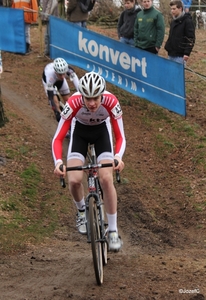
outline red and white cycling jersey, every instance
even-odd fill
[[[109,119],[111,123],[113,130],[115,138],[115,154],[122,158],[125,150],[126,144],[122,116],[122,112],[120,104],[117,98],[112,94],[106,91],[102,94],[101,104],[99,108],[94,112],[90,112],[84,104],[82,96],[78,91],[68,99],[64,109],[61,114],[61,119],[58,125],[56,133],[53,140],[52,148],[55,164],[62,159],[62,143],[65,136],[70,127],[72,119],[76,117],[76,120],[82,124],[92,126],[98,125]]]

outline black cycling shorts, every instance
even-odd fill
[[[67,159],[77,158],[80,159],[84,162],[87,154],[88,144],[95,144],[95,150],[98,162],[103,159],[109,159],[113,160],[114,155],[113,152],[113,148],[112,135],[111,126],[109,118],[102,123],[98,125],[85,125],[79,122],[74,118],[71,127],[71,131],[70,144],[68,150],[68,154]]]

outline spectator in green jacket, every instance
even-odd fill
[[[151,0],[142,0],[141,3],[142,8],[143,6],[143,10],[138,13],[135,21],[134,30],[134,39],[135,47],[142,49],[155,54],[158,54],[164,39],[165,28],[164,19],[162,13],[153,7],[153,1]]]

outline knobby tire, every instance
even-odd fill
[[[100,210],[101,210],[102,222],[101,227],[100,225],[101,234],[101,238],[105,240],[106,241],[102,242],[102,252],[103,266],[107,265],[107,253],[108,247],[107,242],[105,238],[105,233],[106,227],[105,223],[106,223],[105,217],[104,204],[102,204]]]
[[[103,282],[103,266],[102,247],[100,229],[99,224],[97,207],[95,201],[95,200],[92,196],[89,201],[89,220],[90,224],[91,242],[92,254],[93,258],[93,262],[96,279],[98,285],[101,285]]]

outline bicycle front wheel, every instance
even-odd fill
[[[102,251],[102,247],[100,229],[99,224],[98,211],[95,200],[92,196],[89,200],[89,216],[90,226],[91,240],[91,244],[93,260],[94,268],[97,284],[100,285],[103,283],[103,268]]]
[[[101,217],[100,218],[100,227],[102,243],[102,253],[103,265],[104,267],[107,263],[107,253],[108,247],[106,238],[107,230],[106,216],[105,214],[103,200],[102,202],[99,209],[100,210],[99,212]]]

